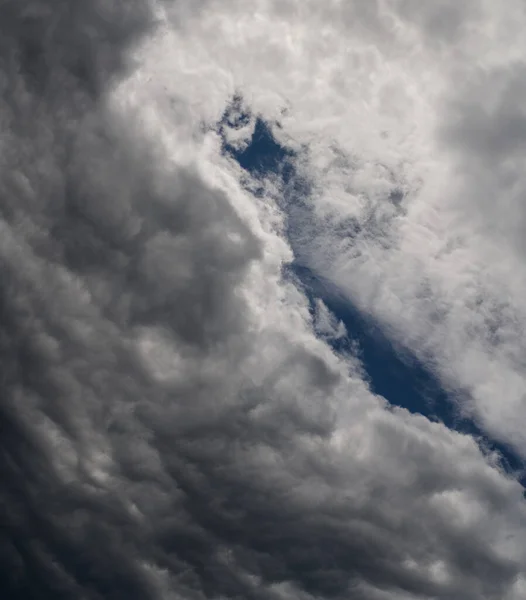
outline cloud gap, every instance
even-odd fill
[[[285,234],[294,253],[294,260],[283,268],[283,277],[301,289],[308,299],[311,314],[314,319],[317,301],[322,301],[333,318],[344,326],[345,335],[329,336],[326,340],[336,353],[343,355],[353,354],[358,357],[363,366],[365,378],[372,392],[381,396],[391,404],[442,423],[450,429],[473,436],[485,454],[497,454],[502,468],[519,479],[522,485],[526,486],[523,461],[510,447],[487,436],[474,421],[461,415],[454,397],[462,392],[445,389],[436,374],[410,351],[390,337],[374,319],[362,312],[338,291],[333,284],[316,273],[308,266],[309,259],[304,255],[300,239],[315,234],[316,227],[305,199],[309,192],[309,183],[300,177],[296,165],[300,155],[279,142],[273,131],[280,123],[271,124],[252,114],[240,95],[236,95],[225,111],[217,129],[222,138],[222,152],[236,160],[241,167],[257,180],[278,177],[284,196],[277,201],[286,214]],[[227,128],[238,130],[249,127],[249,133],[240,145],[228,140]],[[386,199],[397,207],[403,202],[404,191],[395,186]]]

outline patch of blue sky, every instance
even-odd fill
[[[301,199],[298,189],[308,194],[308,184],[295,178],[295,153],[279,143],[272,131],[272,126],[259,118],[254,118],[243,105],[241,98],[236,98],[218,125],[218,131],[222,136],[224,153],[229,155],[255,179],[278,176],[283,184],[284,194],[290,194],[290,198],[283,198],[283,206],[289,218],[288,235],[295,258],[284,270],[284,275],[302,289],[307,297],[314,317],[317,299],[321,299],[333,316],[345,326],[346,335],[326,338],[336,353],[357,355],[362,364],[365,376],[372,392],[385,398],[389,403],[440,422],[452,429],[473,435],[484,451],[496,452],[500,455],[503,468],[518,477],[526,487],[526,477],[522,460],[505,444],[488,438],[475,422],[462,416],[458,409],[458,391],[446,390],[430,367],[424,364],[387,334],[370,316],[362,313],[346,298],[342,296],[318,274],[311,269],[299,252],[295,241],[297,235],[305,236],[305,231],[298,232],[292,222],[308,226],[309,221],[305,214],[308,209]],[[242,144],[231,144],[224,134],[226,129],[246,127],[252,119],[253,129],[249,139]]]

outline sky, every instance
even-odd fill
[[[385,332],[363,311],[359,311],[349,298],[342,297],[337,288],[324,278],[323,273],[315,272],[301,260],[301,253],[297,251],[292,261],[286,265],[285,275],[292,275],[292,279],[307,296],[318,334],[324,337],[336,352],[358,355],[372,391],[384,397],[390,403],[442,422],[449,427],[474,435],[484,448],[499,452],[504,469],[517,477],[522,483],[523,459],[506,441],[493,439],[480,429],[471,416],[461,411],[455,390],[443,387],[432,369],[424,363],[408,348],[399,343],[396,337]],[[285,213],[288,225],[287,238],[294,252],[296,239],[294,233],[294,211],[298,206],[297,193],[305,193],[305,182],[298,179],[294,169],[295,153],[280,145],[272,134],[271,128],[263,121],[256,118],[253,131],[247,144],[242,147],[233,146],[223,137],[223,153],[231,156],[257,180],[278,176],[284,188],[282,199],[290,207]],[[224,127],[232,117],[232,108],[238,108],[239,98],[235,98],[218,125],[219,134],[224,134]],[[241,125],[250,116],[242,111],[242,118],[235,116],[234,124]],[[390,194],[400,201],[399,193],[396,189]]]
[[[522,0],[499,3],[488,0],[300,0],[69,0],[0,1],[0,391],[0,599],[35,600],[523,600],[526,596],[526,368],[525,170],[521,158],[526,142],[526,8]]]

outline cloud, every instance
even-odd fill
[[[1,591],[9,598],[276,598],[487,598],[516,600],[524,594],[526,513],[520,484],[500,472],[496,456],[483,456],[474,439],[390,406],[371,393],[352,357],[337,357],[318,334],[342,334],[321,303],[313,323],[304,294],[282,275],[282,267],[293,255],[283,235],[285,217],[278,203],[280,189],[270,181],[258,197],[243,185],[241,168],[221,153],[221,141],[211,129],[240,85],[254,112],[282,118],[284,135],[310,145],[310,164],[315,185],[322,185],[323,159],[352,135],[346,130],[336,145],[332,140],[343,104],[334,90],[351,88],[344,76],[347,60],[364,61],[355,101],[369,89],[368,68],[375,63],[386,27],[383,13],[351,2],[348,13],[336,6],[261,3],[253,14],[234,1],[197,11],[182,3],[167,6],[164,25],[151,25],[160,16],[146,4],[101,3],[63,8],[46,1],[23,8],[8,2],[9,24],[1,39],[7,50],[6,84],[10,93],[0,109],[6,132],[1,172],[0,301],[1,396],[0,495],[5,522]],[[358,165],[366,175],[355,183],[380,197],[390,172],[364,159],[379,147],[372,143],[354,160],[346,150],[335,157],[334,188]],[[324,77],[333,53],[344,62],[333,65],[331,94],[303,98],[310,77]],[[399,208],[376,209],[373,219],[378,231],[389,231]],[[364,43],[348,60],[343,34],[351,30]],[[334,218],[327,201],[316,209]],[[315,37],[321,21],[329,33]],[[176,34],[168,18],[178,16]],[[330,140],[320,139],[325,122]],[[291,117],[280,117],[286,104]]]
[[[489,434],[513,446],[523,456],[526,450],[522,429],[523,397],[523,256],[520,160],[522,73],[524,11],[520,2],[512,2],[505,11],[483,0],[457,5],[447,1],[424,6],[409,2],[359,3],[287,3],[257,2],[251,12],[235,1],[202,12],[198,18],[177,21],[177,34],[172,33],[169,16],[163,33],[141,49],[141,60],[157,83],[140,87],[141,76],[123,86],[122,94],[136,93],[150,106],[156,103],[155,120],[161,131],[177,120],[180,141],[200,136],[193,123],[217,123],[234,94],[241,94],[251,109],[268,123],[281,122],[276,131],[281,144],[299,153],[297,170],[309,183],[311,194],[302,198],[303,210],[294,205],[294,250],[310,267],[339,286],[353,303],[382,323],[392,337],[415,352],[457,396],[462,412],[473,417]],[[212,157],[220,146],[207,137]],[[183,151],[172,148],[175,157]]]

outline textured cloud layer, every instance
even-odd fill
[[[302,598],[520,600],[526,591],[526,512],[520,484],[501,473],[496,456],[484,456],[474,439],[388,405],[369,391],[356,358],[335,356],[325,339],[342,333],[322,303],[312,318],[304,295],[281,272],[292,256],[287,231],[304,260],[324,270],[360,303],[374,296],[367,308],[431,359],[452,385],[471,385],[450,334],[468,335],[486,377],[473,408],[481,412],[486,396],[517,365],[519,330],[504,318],[520,320],[519,283],[509,274],[520,261],[520,237],[485,233],[492,205],[475,222],[471,216],[488,153],[504,162],[503,145],[518,156],[520,143],[502,142],[500,131],[477,129],[478,114],[468,107],[487,75],[460,92],[442,89],[455,70],[443,44],[463,55],[465,28],[482,14],[483,5],[438,3],[429,14],[412,3],[237,3],[169,3],[153,6],[138,2],[12,3],[0,7],[3,82],[0,226],[1,310],[0,497],[3,522],[1,594],[7,598],[153,599],[246,597],[268,599]],[[237,92],[269,121],[280,119],[282,134],[310,185],[292,224],[278,184],[270,180],[258,187],[222,150],[214,127]],[[474,239],[459,246],[466,260],[435,257],[433,241],[454,215]],[[450,185],[465,200],[457,212],[454,194],[439,208],[429,186],[458,164],[467,165]],[[505,416],[518,400],[509,394],[498,417],[487,416],[487,424],[522,448]],[[509,332],[507,343],[485,338],[490,322],[471,328],[500,297],[496,336]],[[498,249],[508,260],[489,276],[487,247]],[[436,318],[440,287],[457,297]],[[237,144],[253,130],[250,118],[235,123]],[[395,286],[404,290],[403,311],[386,301]],[[455,165],[438,156],[442,144],[460,154]],[[477,134],[494,141],[492,150],[480,150]],[[516,119],[513,103],[493,110]],[[482,301],[469,304],[472,280]],[[464,287],[451,287],[462,275],[468,279]],[[442,110],[423,118],[431,104]],[[499,25],[500,14],[483,22]],[[426,80],[437,88],[423,93]]]
[[[390,328],[393,336],[419,354],[461,398],[461,409],[474,417],[490,434],[512,444],[523,456],[526,450],[522,424],[524,417],[524,273],[521,157],[523,121],[523,26],[526,19],[522,2],[510,2],[505,11],[489,1],[420,3],[400,1],[354,2],[273,2],[260,0],[248,11],[244,3],[207,4],[193,16],[175,7],[165,10],[166,28],[141,54],[147,67],[136,93],[148,104],[155,97],[165,120],[183,122],[180,135],[196,136],[192,123],[214,123],[235,93],[240,93],[256,115],[258,111],[268,123],[279,119],[281,141],[297,152],[311,189],[303,214],[295,213],[293,222],[295,249],[309,266],[332,280],[359,306]],[[249,136],[250,126],[239,135]]]

